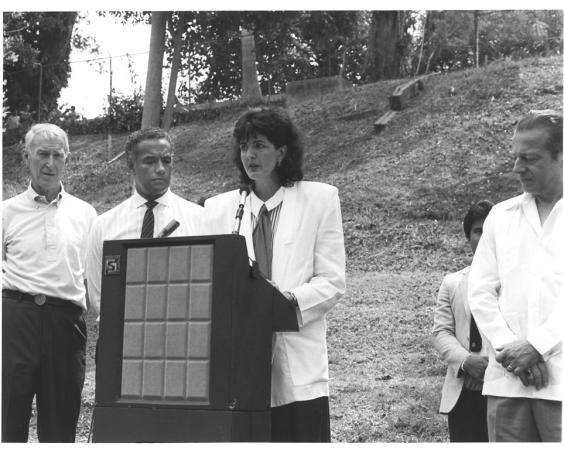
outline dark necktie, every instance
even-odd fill
[[[470,351],[474,352],[478,352],[481,350],[482,346],[482,340],[478,329],[474,319],[473,315],[471,315],[470,332]]]
[[[253,232],[253,243],[255,252],[255,256],[259,269],[266,278],[271,279],[272,249],[272,240],[273,242],[271,222],[269,215],[264,203],[259,212],[257,219],[257,224]]]
[[[141,234],[140,238],[152,238],[154,231],[154,217],[153,208],[159,203],[155,201],[147,201],[145,204],[147,207],[143,220]]]

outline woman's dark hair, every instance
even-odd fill
[[[248,110],[236,122],[233,133],[232,149],[234,162],[240,173],[240,181],[244,184],[252,185],[253,181],[247,175],[241,160],[240,144],[259,134],[264,135],[277,149],[285,145],[287,150],[282,162],[275,169],[283,186],[292,186],[294,182],[302,180],[303,176],[302,168],[303,152],[302,142],[299,130],[293,123],[286,111],[278,108],[263,107]]]
[[[531,130],[545,130],[545,137],[544,143],[545,149],[549,151],[555,160],[558,154],[563,152],[563,114],[553,110],[538,110],[532,111],[518,122],[515,132],[523,132]]]
[[[463,227],[466,238],[469,240],[472,226],[476,221],[481,220],[485,220],[491,209],[494,205],[491,201],[487,200],[481,200],[470,207],[467,213],[464,218],[463,223]]]

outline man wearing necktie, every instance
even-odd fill
[[[186,200],[171,192],[169,188],[171,180],[173,164],[173,144],[170,135],[160,128],[150,128],[132,133],[125,144],[127,164],[133,175],[134,192],[132,196],[97,218],[92,227],[88,241],[87,273],[89,298],[95,310],[99,314],[102,265],[102,257],[103,241],[108,240],[142,238],[152,238],[172,220],[176,220],[181,224],[170,236],[192,236],[200,233],[200,222],[203,211],[202,207]]]
[[[439,412],[448,415],[449,438],[451,442],[488,442],[486,415],[486,398],[482,395],[483,377],[488,362],[487,351],[469,308],[467,298],[467,293],[469,266],[459,271],[446,275],[439,289],[434,317],[433,336],[433,344],[443,359],[448,365],[447,372],[443,386]],[[490,201],[481,201],[471,206],[464,219],[463,227],[473,254],[481,237],[483,223],[493,205]]]

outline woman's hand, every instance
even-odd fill
[[[278,286],[274,281],[267,278],[265,278],[272,286],[278,290],[280,290]]]

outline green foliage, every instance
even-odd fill
[[[125,131],[130,132],[141,128],[141,123],[143,108],[143,95],[140,90],[136,90],[131,96],[119,94],[113,96],[111,109],[106,113],[110,118],[110,128],[114,131]]]
[[[67,110],[58,117],[62,128],[66,130],[71,134],[104,134],[110,131],[115,133],[126,132],[130,132],[141,128],[141,122],[143,106],[143,94],[138,90],[131,95],[114,94],[112,98],[112,107],[107,109],[102,117],[98,117],[93,119],[85,119],[75,114],[71,111]]]
[[[551,10],[539,10],[537,11],[504,11],[483,17],[482,31],[480,37],[484,52],[494,58],[509,56],[519,58],[535,55],[547,56],[555,54],[562,54],[563,12]]]
[[[318,70],[315,76],[331,76],[339,73],[339,67],[345,47],[355,41],[361,40],[362,35],[366,35],[367,19],[363,13],[356,11],[312,11],[303,13],[300,18],[299,27],[304,41],[312,50]]]
[[[47,118],[49,112],[56,109],[58,96],[62,88],[67,86],[67,82],[70,71],[69,57],[71,48],[72,32],[77,16],[77,12],[5,12],[3,16],[4,20],[4,51],[8,50],[10,58],[4,58],[4,75],[7,81],[6,92],[7,104],[11,111],[18,112],[23,110],[30,111],[35,117],[39,106],[42,118]],[[38,98],[41,85],[41,99]]]
[[[547,56],[562,53],[562,38],[563,16],[562,11],[541,10],[529,11],[477,11],[478,22],[480,65],[486,58],[490,61],[502,58],[521,58],[534,55]],[[474,11],[462,11],[427,11],[427,20],[425,30],[425,42],[418,38],[417,47],[412,56],[414,60],[419,58],[420,47],[423,43],[423,61],[420,67],[420,72],[440,70],[444,71],[457,70],[473,66],[475,58]]]
[[[3,80],[3,103],[2,124],[2,132],[6,131],[6,126],[5,121],[7,118],[10,112],[8,105],[7,107],[6,94],[6,80]]]
[[[131,95],[114,94],[112,101],[112,108],[105,111],[104,115],[91,119],[86,119],[81,115],[77,113],[74,106],[52,110],[46,118],[47,121],[58,125],[70,135],[80,135],[105,134],[109,131],[116,133],[130,132],[134,130],[140,129],[143,105],[143,96],[140,90]],[[25,134],[34,122],[31,118],[20,114],[20,120],[17,127],[7,130],[3,134],[3,145],[12,145],[22,140]]]
[[[366,25],[365,13],[357,11],[322,11],[308,12],[286,11],[213,11],[195,12],[188,12],[189,19],[183,40],[186,44],[182,50],[182,68],[179,78],[180,82],[179,93],[182,98],[195,98],[197,102],[233,98],[241,95],[241,54],[240,27],[253,30],[255,37],[257,69],[263,95],[282,93],[287,82],[307,78],[335,75],[340,72],[344,52],[348,52],[347,59],[348,63],[342,73],[352,80],[357,80],[364,49],[363,42]],[[169,50],[172,43],[172,38],[167,43]],[[171,21],[176,24],[176,13]],[[201,80],[196,85],[193,80]]]

